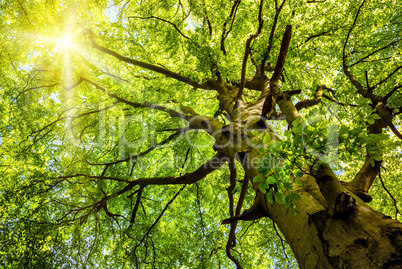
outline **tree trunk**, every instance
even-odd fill
[[[293,191],[297,191],[302,198],[296,205],[297,212],[294,216],[281,204],[275,202],[272,204],[267,201],[266,196],[257,190],[257,194],[253,212],[246,210],[244,214],[249,215],[244,219],[251,219],[255,216],[265,215],[257,212],[262,209],[278,226],[294,253],[300,267],[309,269],[316,268],[402,268],[402,224],[388,216],[374,210],[352,193],[350,195],[342,185],[338,191],[333,207],[327,202],[330,195],[323,196],[323,189],[318,186],[314,177],[305,175],[301,178],[302,186],[294,186]],[[244,166],[251,179],[258,174],[257,170],[249,166]],[[348,212],[341,214],[343,206],[351,208]],[[259,203],[263,205],[255,206]]]
[[[280,229],[293,251],[300,267],[301,268],[378,268],[402,268],[402,224],[380,213],[375,211],[363,203],[358,201],[355,210],[347,219],[335,218],[325,210],[314,212],[311,214],[307,211],[298,212],[294,217],[290,215],[283,206],[275,204],[267,204],[269,213]]]

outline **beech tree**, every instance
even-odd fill
[[[402,12],[400,0],[337,1],[251,0],[213,1],[209,0],[111,1],[17,1],[1,1],[0,157],[0,264],[6,268],[346,268],[402,268],[401,185],[401,126],[402,96],[401,68]]]

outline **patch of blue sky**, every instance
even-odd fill
[[[105,14],[108,17],[109,21],[113,23],[117,21],[119,12],[119,10],[118,6],[113,4],[114,3],[110,3],[106,9]],[[110,0],[109,2],[111,2]]]

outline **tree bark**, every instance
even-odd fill
[[[394,268],[402,268],[402,224],[372,209],[356,197],[357,203],[353,213],[345,218],[337,218],[326,210],[307,208],[307,211],[297,204],[299,212],[295,216],[291,216],[282,205],[274,204],[267,204],[269,214],[278,226],[292,249],[299,264],[300,268]],[[305,203],[305,197],[301,202]]]

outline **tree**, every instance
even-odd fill
[[[400,268],[402,260],[401,188],[399,184],[401,175],[401,97],[401,1],[306,1],[150,1],[80,2],[19,0],[1,2],[1,118],[0,253],[2,266],[9,268],[96,268],[295,268],[297,263],[300,268]]]

